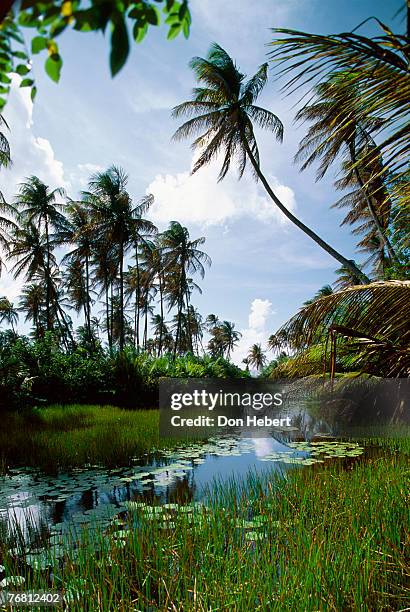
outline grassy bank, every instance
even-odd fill
[[[15,465],[39,467],[47,470],[59,468],[82,467],[88,464],[99,464],[107,466],[126,465],[134,457],[164,446],[172,446],[172,440],[160,439],[158,431],[159,417],[159,410],[125,410],[112,406],[74,405],[57,405],[21,413],[3,413],[0,434],[0,471]]]
[[[340,465],[294,470],[285,477],[271,475],[268,480],[251,473],[246,483],[232,482],[227,486],[214,488],[208,507],[200,506],[154,508],[141,504],[132,504],[123,525],[116,523],[108,533],[99,530],[84,532],[83,537],[88,544],[68,551],[64,565],[53,567],[54,586],[64,588],[70,601],[70,610],[110,611],[149,610],[199,611],[234,610],[245,612],[250,610],[291,611],[399,610],[406,607],[410,596],[408,588],[409,566],[405,556],[405,543],[408,538],[408,455],[396,452],[366,463],[357,463],[353,469],[343,470]],[[45,588],[50,586],[50,571],[31,571],[5,553],[2,560],[8,575],[16,573],[25,577],[25,588]]]

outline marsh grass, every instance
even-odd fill
[[[45,470],[65,469],[90,465],[103,465],[109,467],[129,464],[133,458],[162,447],[172,447],[177,442],[159,438],[159,410],[125,410],[113,406],[73,405],[56,405],[23,413],[7,413],[1,416],[0,435],[0,473],[5,473],[7,466],[23,466],[38,467]]]
[[[305,612],[354,610],[359,611],[399,610],[406,607],[410,596],[408,587],[409,569],[404,546],[408,538],[408,456],[402,453],[391,453],[368,462],[360,461],[347,471],[337,464],[292,470],[285,475],[272,473],[263,477],[250,472],[246,480],[215,484],[206,505],[152,507],[142,503],[130,503],[128,515],[121,520],[116,519],[108,530],[86,528],[80,545],[68,548],[63,563],[50,562],[50,570],[34,571],[5,552],[1,561],[9,574],[17,574],[25,576],[25,588],[49,588],[51,568],[55,587],[64,588],[70,602],[69,611],[202,611],[288,611],[301,610]]]

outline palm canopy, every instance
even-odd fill
[[[205,243],[205,238],[201,237],[191,241],[188,229],[184,227],[178,222],[172,221],[168,230],[164,231],[161,237],[161,248],[164,259],[164,268],[169,270],[169,268],[174,269],[176,273],[182,272],[185,278],[187,273],[199,273],[202,279],[205,273],[205,269],[204,265],[211,265],[211,258],[199,248]]]
[[[8,167],[11,163],[10,151],[10,147],[7,139],[2,130],[3,127],[8,128],[7,123],[4,118],[0,115],[0,166]]]
[[[63,228],[66,224],[66,219],[62,211],[65,209],[65,204],[57,201],[58,197],[65,197],[64,189],[60,188],[52,190],[36,176],[31,176],[24,182],[20,184],[19,194],[16,197],[16,204],[19,208],[21,217],[31,222],[37,222],[46,224],[56,228]]]
[[[199,156],[194,165],[193,172],[195,172],[215,158],[222,152],[224,156],[222,167],[219,176],[219,180],[223,179],[227,173],[233,160],[237,161],[240,178],[244,174],[247,160],[247,153],[245,143],[249,146],[255,158],[259,164],[259,151],[254,132],[253,124],[261,128],[270,130],[280,142],[283,136],[283,126],[279,118],[271,112],[256,105],[256,101],[267,81],[269,67],[266,63],[261,66],[254,76],[247,80],[244,74],[240,72],[233,60],[223,48],[214,42],[206,58],[196,57],[191,60],[190,65],[194,72],[198,81],[202,86],[193,89],[193,99],[176,106],[173,110],[173,117],[192,117],[175,132],[174,139],[184,139],[202,133],[195,139],[192,146],[200,151]]]
[[[267,359],[260,344],[258,343],[254,343],[249,350],[247,358],[247,363],[252,366],[259,370],[267,363]]]
[[[384,157],[385,165],[389,172],[403,176],[407,173],[409,138],[408,119],[410,108],[410,81],[409,74],[410,58],[408,36],[393,33],[389,28],[378,20],[373,18],[379,27],[380,35],[369,38],[356,31],[324,36],[288,29],[275,29],[274,33],[282,36],[272,41],[273,49],[271,57],[277,64],[279,74],[287,79],[283,89],[289,93],[321,84],[337,73],[351,73],[351,85],[360,91],[360,105],[357,109],[357,119],[361,122],[367,121],[371,115],[379,118],[379,125],[376,131],[379,139],[379,149]],[[341,131],[347,127],[346,119],[338,123]],[[346,98],[340,97],[340,108],[346,108]],[[374,156],[366,157],[366,163],[373,164]],[[405,196],[404,185],[400,193]],[[376,158],[380,152],[375,151]]]

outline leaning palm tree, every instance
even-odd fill
[[[248,354],[247,359],[248,364],[255,367],[258,372],[266,365],[267,361],[266,355],[264,353],[261,344],[255,343],[249,350]]]
[[[194,57],[190,64],[201,86],[194,89],[193,100],[182,103],[173,109],[173,117],[187,116],[191,117],[174,133],[174,138],[180,140],[199,134],[192,146],[200,152],[193,168],[193,173],[209,163],[223,152],[224,157],[219,177],[219,181],[225,177],[233,161],[237,160],[239,171],[239,179],[243,176],[248,160],[252,167],[256,178],[260,180],[271,199],[286,217],[342,265],[347,266],[365,282],[367,278],[358,268],[353,261],[347,259],[326,242],[288,210],[272,189],[261,170],[259,150],[254,131],[255,126],[269,130],[281,142],[283,134],[283,126],[278,117],[271,112],[255,104],[267,81],[268,75],[268,64],[263,64],[255,75],[247,81],[227,52],[217,44],[213,44],[206,58]]]
[[[61,231],[66,224],[66,219],[62,212],[65,208],[65,204],[57,201],[57,197],[62,197],[66,194],[63,189],[59,188],[52,190],[36,176],[32,176],[20,185],[19,194],[15,197],[15,202],[20,212],[21,219],[31,224],[37,224],[40,230],[44,230],[46,254],[45,261],[46,302],[47,320],[47,329],[50,330],[52,326],[51,313],[52,275],[52,259],[53,241],[51,237],[51,231]]]

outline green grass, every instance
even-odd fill
[[[109,467],[128,464],[134,456],[140,456],[157,448],[175,445],[175,441],[159,438],[159,410],[126,410],[111,406],[75,405],[56,405],[31,411],[27,413],[6,413],[1,416],[0,445],[0,474],[5,472],[8,466],[32,466],[47,470],[64,469],[98,464]]]
[[[339,465],[293,470],[284,477],[273,473],[267,478],[250,473],[247,480],[214,486],[207,506],[171,507],[156,511],[145,505],[133,505],[124,525],[114,524],[108,532],[97,529],[83,532],[82,545],[68,550],[63,566],[54,566],[55,584],[78,598],[69,605],[70,612],[83,610],[96,611],[233,611],[313,612],[322,611],[391,611],[404,609],[409,601],[409,566],[405,556],[405,543],[408,539],[409,505],[406,496],[409,489],[409,462],[405,453],[393,452],[366,462],[360,461],[346,471]],[[24,575],[26,589],[50,587],[49,571],[33,571],[19,564],[6,552],[0,560],[6,567],[6,573]]]

